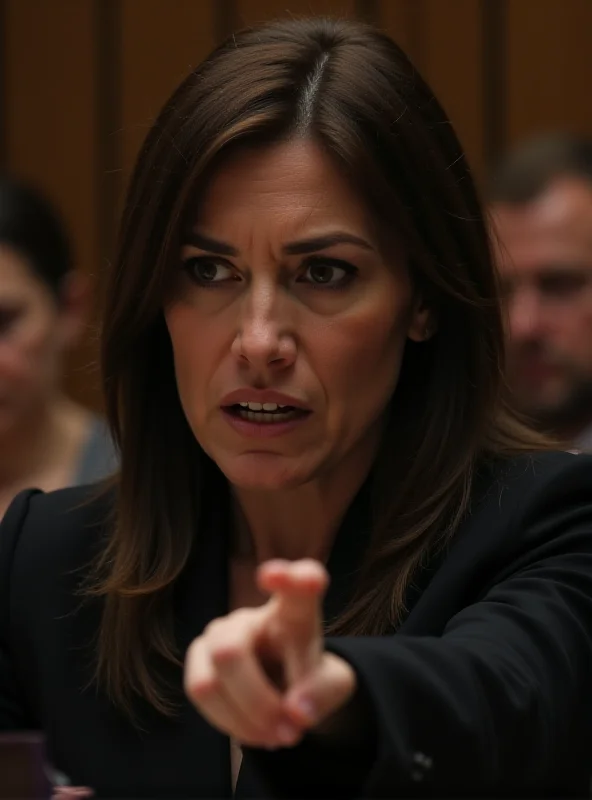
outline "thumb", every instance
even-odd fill
[[[290,687],[284,699],[284,708],[287,715],[295,724],[307,728],[317,727],[328,720],[351,701],[357,691],[357,679],[355,671],[351,665],[339,656],[325,652],[318,666],[299,681]],[[341,719],[341,715],[335,721],[337,725]]]

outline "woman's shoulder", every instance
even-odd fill
[[[573,547],[576,538],[580,539],[578,547],[585,541],[587,550],[592,548],[592,455],[550,451],[524,454],[508,458],[499,458],[482,464],[478,472],[470,515],[464,527],[464,533],[475,533],[485,548],[487,541],[494,550],[507,548],[522,550],[552,542],[559,545],[561,540]]]
[[[24,570],[28,577],[31,568],[38,575],[80,568],[89,561],[96,551],[107,525],[113,505],[113,491],[97,484],[63,489],[46,493],[38,490],[27,490],[16,496],[9,507],[0,525],[0,585],[9,578],[14,569]]]
[[[481,596],[494,586],[518,573],[543,575],[546,570],[566,570],[563,576],[583,570],[591,574],[592,564],[592,455],[576,455],[565,452],[537,452],[483,461],[477,473],[470,510],[447,547],[443,549],[434,563],[440,572],[440,579],[433,586],[444,585],[447,593],[453,584],[461,594],[470,586]]]
[[[572,495],[584,491],[586,499],[591,498],[592,480],[592,455],[563,451],[530,452],[503,458],[499,457],[482,462],[477,472],[476,493],[480,501],[489,501],[508,508],[515,503],[523,505],[525,501],[546,496],[548,492]]]

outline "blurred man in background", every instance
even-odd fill
[[[536,139],[523,145],[506,158],[495,175],[490,196],[498,263],[507,300],[509,335],[509,381],[519,405],[540,427],[583,450],[592,450],[592,141],[565,135],[555,135]]]

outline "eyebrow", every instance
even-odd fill
[[[283,247],[283,252],[288,255],[301,255],[321,251],[339,244],[351,244],[370,251],[374,250],[371,244],[362,238],[349,233],[337,231],[332,233],[312,238],[287,243]],[[194,246],[206,251],[219,255],[238,256],[238,250],[227,243],[215,239],[192,230],[184,238],[184,244]]]

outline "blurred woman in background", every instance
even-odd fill
[[[77,342],[85,323],[87,307],[87,286],[84,276],[74,269],[67,234],[51,205],[35,189],[12,177],[2,176],[0,180],[0,516],[18,491],[32,485],[48,490],[95,481],[110,471],[115,462],[113,447],[104,422],[63,394],[60,384],[64,355]]]

